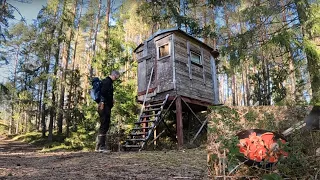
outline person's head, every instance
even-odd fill
[[[114,81],[120,78],[120,74],[119,71],[115,70],[113,70],[110,75],[110,78]]]

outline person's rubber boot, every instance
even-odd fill
[[[99,140],[99,147],[98,152],[103,153],[110,153],[110,150],[107,150],[106,147],[106,135],[100,135],[98,136]]]
[[[100,144],[99,139],[99,135],[96,136],[96,141],[95,152],[99,152]]]

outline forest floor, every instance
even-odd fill
[[[206,149],[189,149],[182,151],[173,150],[167,151],[124,152],[113,152],[109,154],[105,154],[92,152],[54,152],[46,153],[40,152],[41,148],[23,142],[10,140],[0,136],[0,179],[51,179],[106,179],[110,180],[115,179],[119,180],[126,179],[137,179],[141,180],[152,179],[157,179],[161,180],[168,179],[207,179],[206,154]]]

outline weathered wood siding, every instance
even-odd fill
[[[148,41],[150,42],[145,42],[145,44],[137,49],[136,53],[136,57],[138,62],[138,71],[137,69],[138,77],[138,92],[141,92],[146,91],[149,81],[149,80],[156,55],[155,54],[154,45],[153,41]],[[149,87],[149,88],[153,88],[154,86],[154,76]],[[155,74],[155,69],[154,72]]]
[[[154,65],[154,73],[150,87],[151,89],[156,88],[157,96],[164,96],[168,93],[173,96],[177,94],[197,100],[205,101],[210,103],[214,103],[214,96],[211,65],[210,60],[212,56],[208,47],[185,35],[179,32],[175,31],[174,32],[170,32],[159,35],[150,40],[139,47],[136,52],[136,56],[138,60],[138,92],[146,91],[148,84],[152,68]],[[169,48],[170,54],[165,57],[159,58],[158,52],[158,48],[165,44],[169,44]],[[190,55],[190,51],[193,51],[201,56],[201,64],[198,64],[191,62]]]
[[[210,53],[208,49],[203,47],[197,42],[188,37],[185,36],[179,33],[175,33],[174,36],[175,61],[176,81],[177,94],[181,95],[195,99],[213,103],[213,87],[212,78],[211,74]],[[191,62],[190,55],[190,51],[192,51],[200,55],[201,55],[202,64],[200,65]]]
[[[153,65],[154,67],[154,72],[149,89],[156,88],[157,93],[159,93],[173,89],[173,85],[172,78],[173,74],[172,69],[172,53],[168,56],[164,58],[158,59],[158,47],[168,43],[171,49],[171,33],[165,33],[154,38],[147,42],[142,46],[138,48],[136,52],[136,56],[138,61],[138,92],[146,91],[149,81]]]
[[[140,92],[146,90],[147,86],[146,73],[146,60],[142,60],[142,61],[138,63],[138,92]]]
[[[172,61],[172,57],[173,53],[171,50],[172,46],[171,41],[172,37],[171,33],[169,34],[165,34],[162,36],[156,38],[155,40],[157,56],[156,67],[156,79],[157,89],[157,93],[168,91],[173,89],[173,76]],[[159,58],[159,54],[158,50],[160,46],[165,45],[165,44],[169,44],[169,55],[165,57]]]
[[[147,50],[147,44],[143,44],[145,45],[141,46],[136,50],[135,57],[137,59],[138,63],[138,80],[137,78],[138,84],[138,92],[146,90],[147,86],[146,71],[147,70],[146,65],[146,61],[148,53]]]

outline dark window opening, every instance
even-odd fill
[[[201,65],[201,55],[194,52],[190,51],[191,58],[191,62]]]
[[[159,58],[165,57],[169,55],[169,44],[166,44],[159,47]]]

